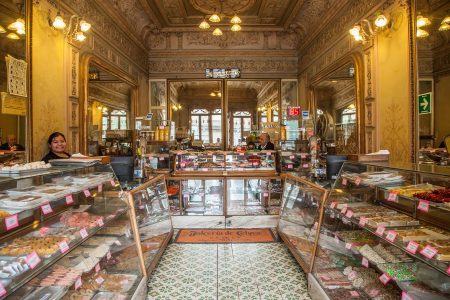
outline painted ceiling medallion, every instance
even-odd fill
[[[212,14],[220,11],[221,3],[223,1],[222,8],[222,13],[228,15],[232,15],[241,13],[246,11],[252,7],[255,4],[256,0],[222,0],[224,1],[216,0],[189,0],[192,6],[197,10],[205,14]]]

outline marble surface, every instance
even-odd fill
[[[273,228],[277,227],[278,223],[279,216],[275,215],[269,216],[238,216],[228,217],[226,220],[226,227],[229,228]]]
[[[225,216],[172,216],[172,223],[174,228],[225,228]]]
[[[151,274],[149,282],[148,300],[165,299],[186,299],[199,300],[208,299],[213,300],[218,299],[222,300],[231,299],[236,300],[253,299],[264,300],[269,299],[292,300],[310,300],[307,290],[307,281],[305,275],[284,245],[279,243],[239,244],[178,244],[174,243],[168,247],[155,271]]]

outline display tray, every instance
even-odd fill
[[[42,172],[43,170],[47,170],[51,171],[53,169],[49,168],[39,168],[39,169],[21,170],[0,170],[0,175],[28,175]]]
[[[93,166],[98,164],[102,161],[99,159],[83,159],[70,158],[66,159],[59,159],[49,160],[49,163],[53,166],[61,166],[72,165],[88,167],[89,166]]]

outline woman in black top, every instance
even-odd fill
[[[50,135],[48,139],[48,143],[50,150],[50,151],[41,159],[47,163],[52,159],[59,159],[70,158],[70,154],[66,152],[65,153],[66,141],[65,137],[62,133],[58,132],[55,132]]]

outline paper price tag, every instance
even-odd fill
[[[101,276],[97,276],[95,280],[97,284],[101,285],[104,281],[104,280]]]
[[[342,178],[342,185],[346,186],[348,182],[347,178]]]
[[[46,235],[46,234],[49,230],[49,228],[47,227],[41,227],[39,230],[40,235],[42,236]]]
[[[413,298],[408,295],[405,291],[402,291],[402,295],[401,300],[413,300]]]
[[[309,164],[306,163],[301,166],[304,168],[309,168]]]
[[[82,281],[81,277],[78,277],[76,280],[74,286],[76,291],[77,290],[82,286]]]
[[[180,167],[183,168],[185,167],[185,163],[180,163]]]
[[[360,297],[360,294],[356,291],[352,291],[354,290],[350,291],[350,295],[353,297]]]
[[[108,251],[106,255],[107,260],[110,260],[112,256],[110,251]]]
[[[240,156],[244,156],[246,154],[244,152],[240,152],[239,154]]]
[[[359,224],[362,228],[363,227],[368,223],[368,219],[365,217],[360,217]]]
[[[327,276],[320,276],[320,279],[324,281],[328,281],[331,280],[331,277]]]
[[[346,215],[345,213],[345,217],[350,218],[353,216],[353,211],[351,210],[347,210]]]
[[[84,238],[88,237],[88,233],[86,229],[84,228],[79,231],[79,232],[82,239],[86,239]]]
[[[164,161],[164,157],[159,157],[159,161]]]
[[[101,218],[97,219],[97,222],[98,226],[103,227],[101,226],[105,226],[104,225],[103,217],[99,217]]]
[[[429,201],[425,200],[420,200],[418,205],[417,208],[419,210],[424,212],[428,212],[429,210]]]
[[[446,273],[447,271],[447,275],[448,273],[450,276],[450,265],[447,269]]]
[[[346,249],[350,250],[352,248],[352,244],[350,243],[346,243],[345,246]]]
[[[437,254],[438,250],[429,245],[428,245],[421,251],[420,252],[421,254],[430,259],[434,257]]]
[[[295,156],[293,155],[291,155],[290,154],[289,159],[295,159]]]
[[[28,266],[32,269],[33,269],[42,261],[34,250],[33,252],[28,255],[27,255],[25,260]]]
[[[238,171],[244,171],[244,168],[238,168]]]
[[[342,209],[341,210],[341,214],[345,214],[348,208],[347,205],[344,205]]]
[[[360,177],[357,177],[355,180],[356,187],[357,186],[359,186],[361,184],[362,180]]]
[[[208,171],[208,168],[202,168],[201,170],[205,172]]]
[[[263,195],[263,197],[269,197],[269,193],[268,192],[264,192]]]
[[[388,199],[386,199],[390,202],[398,202],[398,194],[394,192],[390,192],[388,196]]]
[[[380,224],[377,228],[375,233],[380,236],[383,236],[385,229],[385,227],[381,225]]]
[[[98,262],[95,266],[95,273],[101,272],[100,271],[100,266]]]
[[[120,294],[116,296],[116,299],[119,300],[125,300],[126,298],[124,295]]]
[[[49,203],[47,203],[43,205],[42,204],[41,209],[42,213],[45,215],[52,213],[53,211]]]
[[[83,190],[83,192],[86,197],[90,197],[91,195],[90,191],[88,190]]]
[[[115,187],[116,184],[113,178],[112,180],[111,178],[110,182],[111,186]]]
[[[60,249],[61,253],[63,253],[63,254],[67,252],[69,250],[69,246],[66,241],[62,241],[64,242],[60,242],[58,245]]]
[[[306,154],[302,154],[299,156],[303,159],[304,159],[308,156]]]
[[[72,194],[67,195],[65,196],[65,200],[67,205],[73,204],[74,202]]]
[[[334,239],[335,243],[339,244],[340,241],[337,235],[335,233]]]
[[[352,281],[352,280],[356,279],[357,275],[356,271],[351,271],[348,275],[348,279]]]
[[[315,222],[314,225],[313,229],[314,227],[314,230],[316,230],[318,229],[318,222]]]
[[[103,184],[99,184],[97,188],[98,193],[101,193],[103,189]]]
[[[287,167],[289,169],[293,169],[293,165],[292,164],[288,164]]]
[[[19,226],[18,216],[19,215],[15,214],[7,217],[5,217],[5,222],[6,230],[10,230],[15,228]]]
[[[268,151],[270,152],[266,152],[266,155],[270,155],[268,156],[272,155],[272,152]]]
[[[386,234],[386,239],[391,242],[393,243],[397,235],[398,234],[394,231],[388,231],[387,236]]]
[[[410,241],[407,246],[406,249],[409,253],[414,254],[417,252],[419,245],[419,244],[413,241]]]
[[[7,292],[5,288],[1,282],[0,283],[0,297],[6,295]]]
[[[362,260],[361,264],[363,264],[361,265],[367,268],[369,268],[369,260],[365,257],[363,257]]]
[[[392,279],[385,273],[383,273],[379,278],[380,281],[385,285]]]
[[[330,208],[332,209],[335,209],[337,205],[337,202],[333,202],[330,204]]]
[[[146,208],[145,207],[144,205],[139,205],[139,207],[138,208],[142,210]]]

